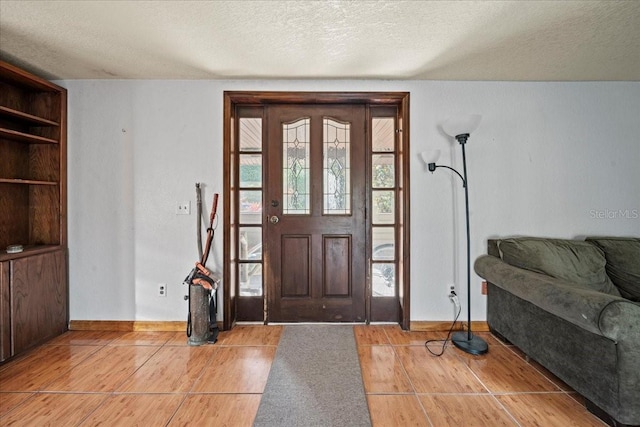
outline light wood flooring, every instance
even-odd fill
[[[243,325],[221,334],[217,344],[198,347],[187,346],[184,332],[69,332],[17,359],[0,366],[0,426],[252,426],[282,331],[282,326],[255,326]],[[578,396],[564,384],[535,363],[527,361],[517,349],[503,344],[489,334],[481,334],[489,343],[489,354],[482,356],[470,356],[449,345],[441,357],[432,356],[424,347],[425,340],[443,337],[441,333],[405,332],[396,326],[354,326],[369,409],[374,426],[560,426],[605,426],[601,421],[584,409]]]

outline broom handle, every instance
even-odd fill
[[[207,240],[205,248],[203,255],[201,259],[201,263],[204,267],[208,258],[214,233],[213,224],[217,213],[218,197],[218,193],[214,194],[213,204],[210,217],[210,224],[207,230]]]
[[[203,255],[202,238],[201,231],[203,219],[202,216],[202,205],[201,190],[200,183],[196,183],[196,195],[197,217],[197,238],[198,254],[201,260]]]
[[[212,209],[210,217],[210,227],[208,228],[212,228],[215,217],[217,213],[218,199],[218,193],[215,193],[214,196]]]

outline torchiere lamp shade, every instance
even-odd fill
[[[483,116],[476,114],[472,115],[454,117],[450,118],[443,123],[442,126],[443,131],[450,136],[455,137],[459,135],[465,134],[469,134],[475,130],[478,126]]]

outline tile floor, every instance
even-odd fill
[[[282,331],[282,326],[246,326],[221,333],[217,344],[198,347],[187,346],[184,332],[69,332],[17,359],[0,366],[0,426],[168,426],[251,426],[253,422]],[[535,363],[529,363],[516,348],[505,345],[488,334],[483,334],[490,347],[489,354],[482,356],[469,356],[449,345],[441,357],[432,356],[424,347],[426,339],[439,338],[444,334],[421,332],[403,332],[398,326],[354,326],[368,404],[374,426],[605,426],[601,421],[584,409],[578,395]]]

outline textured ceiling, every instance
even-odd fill
[[[69,79],[239,79],[421,79],[444,80],[640,80],[640,1],[261,1],[28,1],[0,0],[0,57],[50,78]]]

